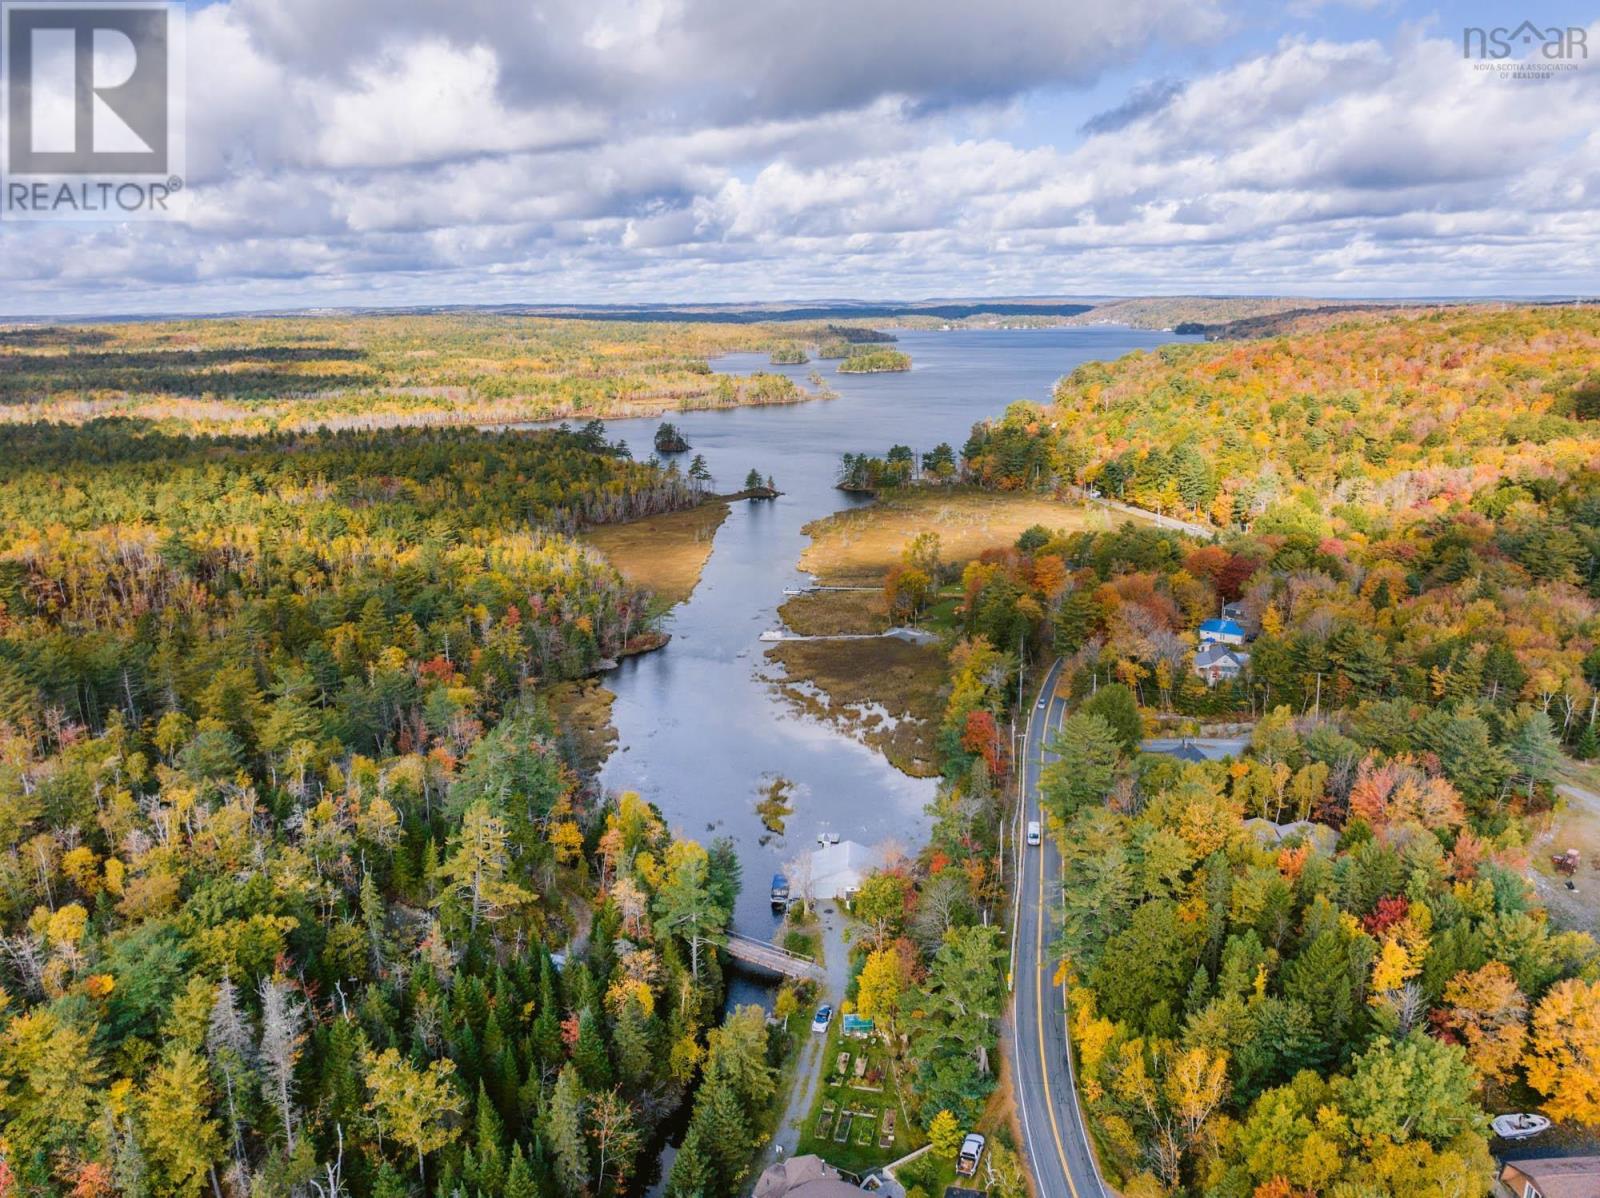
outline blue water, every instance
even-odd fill
[[[765,355],[733,354],[712,363],[718,372],[778,371],[804,386],[813,369],[822,374],[839,398],[811,403],[672,415],[693,448],[679,462],[704,454],[719,491],[737,491],[753,466],[785,492],[776,501],[736,503],[719,531],[699,587],[666,620],[673,641],[662,651],[628,660],[604,681],[617,695],[613,716],[620,742],[600,775],[607,788],[636,790],[658,804],[674,828],[703,841],[726,834],[739,844],[745,884],[735,919],[740,931],[765,938],[776,925],[767,901],[768,879],[827,830],[872,846],[891,840],[914,852],[925,834],[934,781],[904,776],[874,750],[811,718],[796,714],[766,681],[781,669],[765,659],[758,634],[777,625],[783,587],[804,581],[795,564],[806,543],[803,524],[860,501],[834,488],[839,457],[843,452],[882,452],[898,441],[922,452],[945,440],[959,452],[974,423],[997,415],[1015,399],[1046,401],[1057,378],[1085,360],[1114,358],[1173,340],[1172,335],[1113,327],[899,333],[898,346],[913,357],[911,372],[841,376],[831,360],[790,367],[768,367]],[[762,781],[775,773],[794,781],[795,797],[785,836],[761,843],[765,831],[754,809]],[[627,440],[638,458],[648,456],[658,418],[610,422],[608,436]]]

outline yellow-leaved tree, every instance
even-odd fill
[[[1553,1118],[1600,1126],[1600,982],[1587,983],[1570,978],[1553,986],[1535,1008],[1531,1040],[1525,1065],[1528,1083],[1547,1096],[1544,1110]]]

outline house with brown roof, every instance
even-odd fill
[[[1600,1155],[1575,1155],[1538,1159],[1507,1161],[1502,1165],[1498,1178],[1502,1194],[1514,1198],[1600,1198]]]

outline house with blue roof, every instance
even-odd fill
[[[1235,620],[1223,618],[1214,618],[1203,621],[1199,626],[1199,639],[1202,644],[1211,643],[1230,645],[1242,645],[1246,638],[1244,628]]]

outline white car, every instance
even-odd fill
[[[1028,846],[1039,846],[1042,842],[1042,831],[1039,821],[1028,821],[1026,837]]]
[[[957,1174],[961,1176],[974,1176],[977,1172],[980,1161],[986,1146],[986,1138],[978,1133],[968,1133],[963,1140],[958,1156],[956,1167]]]

